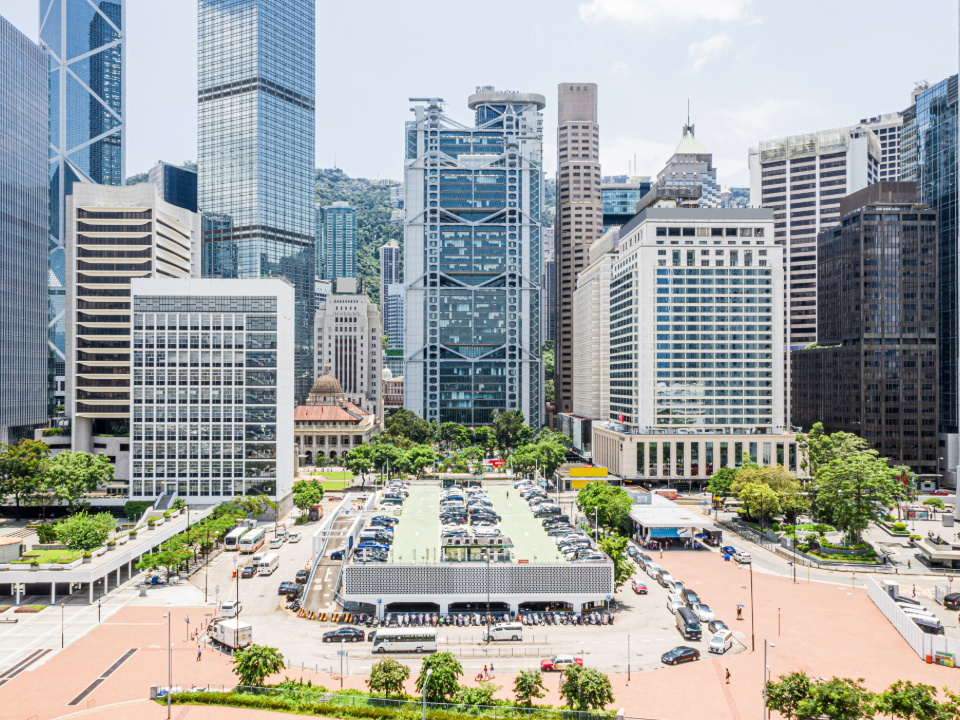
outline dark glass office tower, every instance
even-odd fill
[[[157,186],[160,199],[176,206],[197,213],[197,173],[195,169],[177,166],[160,160],[149,172],[149,181]]]
[[[827,432],[845,431],[858,435],[894,463],[908,465],[914,472],[933,477],[938,473],[937,432],[937,257],[938,243],[937,212],[915,201],[915,183],[881,181],[840,200],[841,225],[824,230],[818,235],[817,259],[818,347],[793,351],[793,421],[806,430],[819,421]]]
[[[71,193],[73,184],[78,181],[122,186],[125,176],[124,157],[125,127],[123,54],[125,45],[124,25],[125,7],[123,0],[41,0],[39,4],[40,45],[47,51],[49,90],[49,297],[49,342],[56,376],[64,375],[65,329],[65,197]]]
[[[0,16],[0,101],[0,442],[15,443],[20,437],[31,436],[33,428],[45,424],[48,415],[47,338],[48,210],[47,173],[47,63],[43,49],[32,42]]]
[[[960,359],[958,344],[958,324],[960,320],[958,305],[958,227],[957,116],[958,79],[955,75],[914,94],[916,103],[904,112],[900,148],[900,180],[916,182],[917,188],[917,202],[925,203],[938,212],[939,221],[938,269],[939,419],[939,455],[945,483],[952,486],[960,459],[960,423],[958,419],[958,363]]]
[[[315,0],[199,0],[198,27],[198,209],[203,215],[203,276],[227,278],[283,277],[294,286],[296,294],[295,339],[295,394],[298,405],[304,402],[313,380],[312,342],[315,266],[314,169],[315,157]]]

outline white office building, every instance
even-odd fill
[[[840,222],[840,199],[879,180],[882,148],[875,133],[864,125],[843,128],[764,141],[749,150],[750,184],[750,206],[770,208],[774,214],[773,241],[783,247],[789,272],[785,335],[790,346],[801,347],[816,341],[817,277],[817,233]]]
[[[376,305],[372,303],[355,278],[337,278],[334,282],[334,291],[316,311],[314,325],[315,348],[314,361],[315,377],[321,377],[326,366],[330,366],[330,372],[339,382],[346,400],[356,405],[366,412],[376,416],[376,424],[383,426],[381,370],[382,335],[381,314]]]
[[[382,303],[384,310],[383,314],[384,332],[388,338],[387,349],[392,350],[403,350],[404,314],[404,303],[405,289],[403,283],[392,283],[386,287],[387,293]]]
[[[143,279],[130,281],[134,336],[131,430],[132,456],[132,497],[148,499],[163,494],[184,496],[188,503],[212,503],[231,496],[264,494],[278,501],[289,503],[294,475],[294,287],[282,279]]]
[[[721,207],[721,189],[717,179],[717,171],[713,163],[712,155],[696,137],[694,125],[683,126],[683,137],[673,154],[668,160],[663,170],[658,173],[656,185],[670,187],[688,187],[699,186],[701,190],[699,202],[700,207]]]
[[[882,181],[896,181],[900,179],[899,151],[903,120],[903,114],[899,112],[885,113],[874,117],[860,120],[860,125],[873,131],[880,143],[881,153],[878,179]]]

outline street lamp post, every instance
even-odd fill
[[[630,654],[630,634],[627,635],[628,655],[628,678],[627,682],[629,683],[631,678]]]
[[[763,680],[763,692],[764,702],[763,717],[767,720],[769,720],[769,709],[767,706],[767,675],[769,668],[767,661],[767,647],[775,648],[775,643],[769,642],[765,637],[764,642],[764,657]]]
[[[168,642],[167,646],[168,660],[168,677],[167,700],[167,718],[170,720],[171,716],[172,677],[172,618],[172,612],[169,612],[164,615],[168,620]]]
[[[486,575],[487,597],[486,609],[487,611],[485,621],[486,619],[487,631],[487,642],[489,645],[490,639],[490,566],[491,552],[489,547],[483,557],[486,562]]]
[[[62,650],[65,646],[65,632],[64,621],[65,603],[61,603],[61,622]],[[99,600],[98,602],[98,609],[99,607]],[[99,609],[98,612],[99,615]]]
[[[755,642],[754,623],[755,609],[753,597],[752,562],[749,563],[750,571],[750,597],[751,601],[750,603],[751,625],[751,650],[755,652]]]
[[[426,700],[425,701],[426,696],[427,687],[431,674],[432,676],[433,671],[432,669],[428,669],[426,673],[423,690],[423,712],[422,714],[423,720],[426,720],[426,706],[425,708]]]

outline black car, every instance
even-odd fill
[[[297,571],[295,578],[295,583],[305,583],[309,580],[310,571],[305,569]]]
[[[729,630],[728,626],[722,621],[715,619],[710,621],[707,625],[708,629],[710,633],[715,633],[721,630]]]
[[[700,602],[700,599],[696,592],[689,588],[685,588],[680,594],[681,599],[682,599],[686,606],[691,607],[695,604]]]
[[[306,586],[302,584],[293,583],[292,586],[287,589],[286,597],[287,601],[298,600],[304,595]]]
[[[341,627],[336,630],[322,634],[323,642],[359,642],[364,640],[365,634],[363,631],[350,627]]]
[[[559,525],[551,528],[547,530],[547,535],[552,536],[561,535],[576,530],[572,526],[566,525]]]
[[[956,609],[960,608],[960,593],[950,593],[945,596],[943,602],[944,607],[950,609]]]
[[[330,556],[329,556],[331,560],[344,560],[344,552],[342,549],[331,552]]]
[[[293,582],[287,581],[280,584],[278,591],[278,595],[286,595],[289,588],[297,584]]]
[[[250,578],[256,576],[256,568],[253,566],[243,567],[243,569],[241,572],[241,578]]]
[[[377,524],[381,524],[387,526],[393,526],[400,522],[398,518],[388,516],[380,515],[381,516],[376,516],[371,519],[371,523]]]
[[[697,649],[685,646],[679,646],[664,654],[661,658],[662,662],[668,665],[676,665],[680,663],[695,661],[700,658],[700,653]]]

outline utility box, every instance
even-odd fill
[[[899,587],[898,583],[883,579],[879,581],[879,583],[886,593],[892,598],[896,599],[899,595]]]
[[[20,559],[22,552],[22,539],[11,537],[0,537],[0,563],[6,563],[16,561]]]

